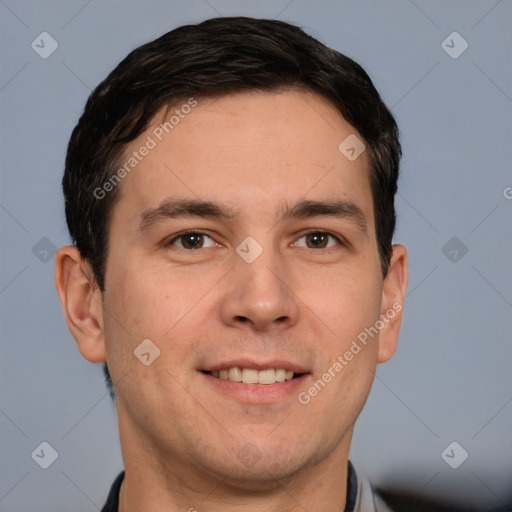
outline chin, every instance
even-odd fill
[[[216,477],[224,481],[224,484],[235,489],[250,491],[271,491],[278,488],[282,488],[287,479],[308,467],[314,466],[322,457],[313,455],[309,456],[304,450],[305,446],[296,444],[286,447],[267,446],[263,449],[259,449],[249,441],[238,450],[229,450],[229,457],[221,457],[224,462],[220,464],[210,460],[210,467],[216,473]]]
[[[239,466],[234,470],[231,467],[231,472],[229,477],[224,481],[227,485],[240,490],[248,491],[263,492],[281,488],[289,477],[290,478],[302,469],[302,465],[292,463],[289,461],[274,461],[271,463],[259,463],[254,467],[250,468]]]

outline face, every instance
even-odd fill
[[[126,149],[125,161],[151,138],[155,144],[122,181],[120,198],[112,212],[103,307],[102,327],[108,365],[115,384],[122,442],[141,453],[150,453],[155,466],[179,460],[184,472],[191,469],[224,479],[257,481],[288,476],[348,451],[353,425],[369,393],[386,325],[364,344],[356,340],[388,310],[377,247],[368,163],[365,152],[351,162],[337,147],[348,135],[360,136],[327,101],[313,94],[291,91],[279,93],[245,93],[201,101],[167,133],[157,129],[168,114],[160,113],[148,130]]]

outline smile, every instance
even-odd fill
[[[249,384],[272,385],[270,384],[280,383],[291,380],[300,376],[301,375],[291,370],[286,370],[283,368],[267,368],[259,370],[252,368],[230,367],[232,368],[212,371],[205,371],[204,373],[223,380],[228,380],[240,383]]]

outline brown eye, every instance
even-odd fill
[[[204,239],[203,235],[192,233],[194,234],[187,234],[180,237],[182,245],[185,249],[197,249],[203,247]]]
[[[324,233],[311,233],[306,236],[306,243],[307,247],[312,248],[323,248],[327,247],[329,236]]]
[[[195,250],[214,246],[215,242],[209,236],[199,232],[189,232],[187,233],[183,233],[175,237],[169,244],[171,246],[176,246],[183,249],[191,250]]]
[[[337,245],[339,246],[343,245],[338,237],[328,232],[320,231],[312,231],[300,237],[293,245],[310,249],[327,249],[333,247]]]

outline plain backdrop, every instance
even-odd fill
[[[0,200],[1,246],[0,298],[1,316],[0,405],[0,511],[99,511],[111,484],[122,466],[114,406],[105,387],[101,367],[83,361],[64,322],[53,281],[55,247],[69,243],[60,185],[67,142],[90,92],[130,50],[180,25],[216,16],[237,15],[276,18],[298,24],[312,35],[363,64],[400,125],[404,152],[397,200],[398,224],[395,240],[408,246],[411,276],[399,349],[392,361],[379,367],[370,398],[356,426],[351,459],[377,486],[491,509],[512,501],[512,171],[512,4],[509,0],[451,1],[393,0],[381,1],[287,0],[261,1],[207,0],[138,2],[134,0],[45,1],[3,0],[0,4],[1,62],[0,95],[2,175]],[[41,468],[36,457],[47,441],[58,457],[48,469]],[[469,457],[455,470],[446,463],[441,454],[454,441],[451,460]]]

